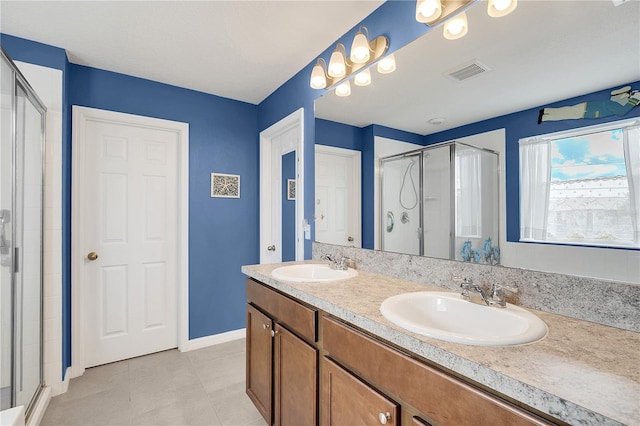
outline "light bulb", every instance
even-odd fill
[[[327,83],[324,68],[319,61],[313,68],[312,71],[310,81],[310,86],[315,89],[321,89],[325,88]]]
[[[344,76],[346,72],[346,68],[344,59],[344,55],[337,49],[332,53],[329,64],[328,71],[329,76],[339,78]]]
[[[418,0],[416,6],[416,19],[418,22],[430,24],[437,20],[442,14],[442,5],[440,0]]]
[[[505,16],[514,11],[517,6],[517,0],[489,0],[488,5],[487,12],[489,16],[494,17],[501,17]]]
[[[462,13],[447,21],[444,26],[443,34],[446,39],[454,40],[463,37],[467,33],[468,29],[468,25],[466,13],[462,11]]]
[[[370,84],[371,82],[371,74],[369,69],[367,68],[356,75],[354,79],[354,82],[356,86],[366,86]]]
[[[494,0],[494,5],[495,9],[499,11],[503,11],[508,8],[511,3],[511,0]]]
[[[396,68],[396,64],[394,54],[391,54],[379,61],[377,65],[377,71],[382,74],[387,74],[393,72]]]
[[[366,36],[362,32],[358,32],[354,38],[351,49],[351,52],[350,56],[351,62],[360,64],[369,61],[370,57],[370,49],[368,40]]]
[[[346,97],[350,95],[351,93],[351,88],[350,83],[349,81],[345,81],[336,87],[335,92],[337,96],[342,97]]]

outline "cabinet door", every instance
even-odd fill
[[[248,303],[247,308],[246,351],[246,392],[268,424],[271,424],[272,406],[272,338],[271,334],[272,328],[272,320]]]
[[[333,362],[325,357],[323,358],[322,373],[321,425],[326,426],[389,424],[389,425],[399,425],[399,414],[400,410],[398,404],[379,393],[374,389]]]
[[[276,426],[300,426],[315,425],[317,420],[317,350],[300,339],[279,324],[275,324],[274,361],[274,421]]]

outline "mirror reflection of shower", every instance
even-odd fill
[[[470,262],[495,264],[499,262],[498,205],[498,154],[492,151],[456,142],[427,146],[422,149],[381,159],[381,217],[388,219],[381,226],[381,248],[387,251],[461,260]],[[400,217],[399,221],[389,226],[389,218]]]

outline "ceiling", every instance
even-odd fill
[[[373,123],[425,135],[604,89],[640,80],[640,1],[629,1],[616,7],[611,0],[567,1],[520,0],[515,11],[502,19],[487,16],[485,3],[480,3],[468,9],[469,33],[461,39],[452,41],[443,38],[441,28],[437,28],[396,52],[397,70],[385,76],[372,71],[372,85],[365,87],[352,86],[352,96],[340,98],[330,91],[315,102],[316,117],[362,127]],[[492,70],[463,81],[456,81],[444,75],[448,70],[477,59]],[[439,125],[428,124],[428,119],[443,117],[445,122]]]
[[[349,0],[333,1],[307,0],[285,1],[262,0],[208,1],[15,1],[1,0],[0,5],[0,30],[4,33],[66,49],[69,60],[73,63],[130,75],[255,104],[259,103],[313,60],[333,43],[379,6],[383,0]]]

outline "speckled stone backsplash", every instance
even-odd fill
[[[354,260],[356,269],[389,276],[427,285],[433,285],[455,291],[459,290],[459,283],[452,281],[453,276],[472,279],[474,283],[488,288],[493,282],[517,288],[519,293],[508,298],[508,302],[526,307],[632,331],[640,332],[640,286],[630,284],[559,274],[504,267],[500,267],[424,257],[318,243],[314,243],[312,255],[314,260],[318,260],[323,253],[348,257]]]

